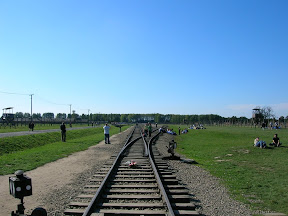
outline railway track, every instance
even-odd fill
[[[85,216],[108,215],[171,215],[199,215],[195,210],[194,204],[190,202],[190,197],[186,188],[182,185],[180,185],[176,177],[162,158],[155,145],[152,144],[155,138],[160,134],[156,130],[150,139],[143,137],[140,128],[135,127],[119,154],[111,157],[109,161],[101,168],[101,170],[92,177],[88,185],[85,186],[83,193],[79,195],[75,201],[70,203],[69,208],[65,210],[64,215],[81,215]],[[137,164],[132,166],[133,161]]]

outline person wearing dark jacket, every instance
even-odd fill
[[[274,136],[272,140],[273,144],[275,147],[279,147],[281,145],[280,140],[278,136],[278,134],[274,134]]]
[[[64,122],[63,122],[60,127],[61,131],[61,138],[62,142],[66,142],[66,126]]]

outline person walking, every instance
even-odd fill
[[[143,136],[146,137],[147,137],[148,133],[148,123],[146,123],[143,130]]]
[[[32,132],[34,129],[34,123],[31,121],[29,124],[29,128]]]
[[[63,121],[60,127],[61,131],[61,138],[62,142],[66,142],[66,126],[64,122]]]
[[[35,126],[33,122],[31,122],[31,130],[34,131],[34,128]]]
[[[103,126],[104,132],[105,145],[106,144],[110,144],[109,136],[109,132],[110,126],[106,123],[104,127]]]

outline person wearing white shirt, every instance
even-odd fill
[[[110,144],[109,136],[109,132],[110,126],[106,123],[104,127],[103,126],[104,131],[104,135],[105,137],[104,136],[105,142],[105,144]]]

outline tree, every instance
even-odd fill
[[[21,112],[16,112],[15,116],[17,117],[15,118],[23,118],[24,116],[25,115]]]
[[[240,117],[239,120],[241,123],[242,124],[246,124],[244,123],[248,121],[248,118],[246,117]]]
[[[128,122],[135,122],[139,119],[136,119],[136,115],[134,114],[128,114],[128,118],[127,116]]]
[[[161,121],[162,123],[164,119],[164,115],[158,113],[154,115],[155,122],[160,123]]]
[[[269,106],[264,106],[261,110],[260,108],[260,112],[263,116],[264,120],[268,119],[275,118],[274,112],[272,108]]]
[[[234,125],[237,121],[237,117],[235,116],[233,116],[229,119],[231,120],[231,124]]]
[[[185,119],[182,120],[180,117],[180,115],[171,115],[171,119],[170,122],[173,123],[179,124],[180,123],[184,123],[183,120]]]
[[[24,113],[23,117],[26,118],[30,118],[30,113]]]
[[[56,116],[57,119],[66,119],[67,116],[66,113],[58,113]]]
[[[79,117],[79,113],[78,115],[74,109],[72,112],[72,118],[76,119],[77,118]]]
[[[282,117],[279,117],[279,123],[284,123],[285,120],[284,116],[280,116]]]
[[[100,114],[93,114],[92,116],[92,120],[98,122],[96,121],[100,121]]]
[[[41,119],[42,118],[40,113],[35,113],[37,114],[33,113],[33,115],[32,115],[34,119]]]
[[[121,114],[120,121],[121,122],[128,122],[128,114]]]
[[[170,123],[171,117],[171,115],[169,114],[167,115],[165,115],[164,120],[165,123]]]
[[[42,117],[43,115],[43,118],[50,119],[54,119],[54,113],[53,113],[47,112],[49,113],[43,113]]]
[[[120,114],[113,114],[113,121],[116,122],[120,122],[121,116]]]

